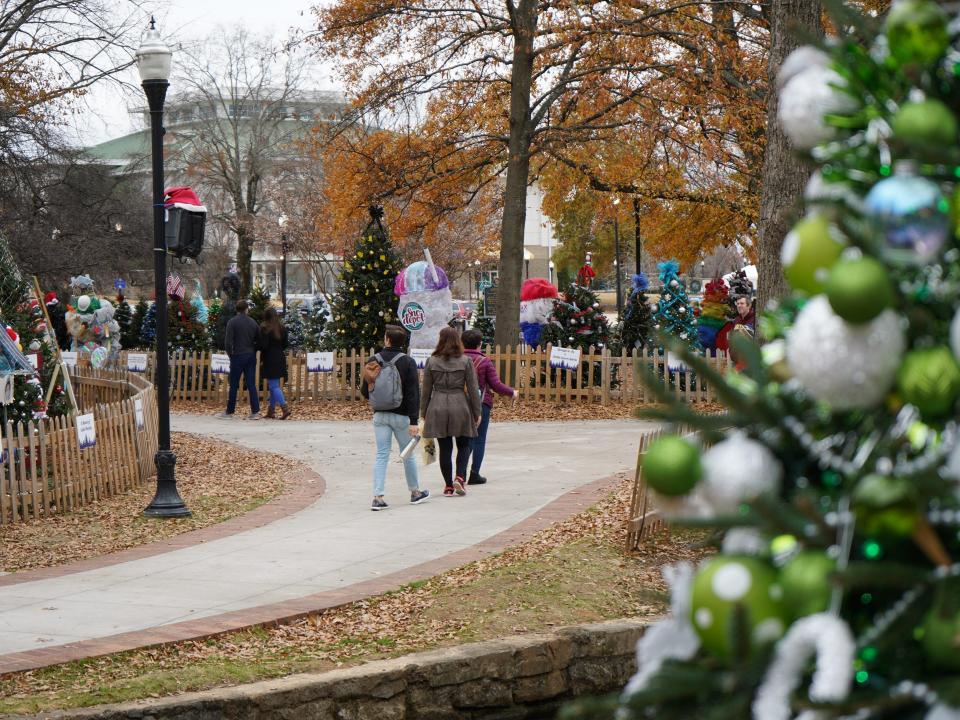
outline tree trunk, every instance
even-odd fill
[[[520,0],[514,11],[514,47],[511,74],[511,98],[509,124],[509,155],[507,167],[502,224],[496,316],[495,344],[516,346],[519,341],[519,308],[522,273],[527,189],[529,177],[530,147],[532,136],[530,101],[534,58],[533,43],[538,14],[536,0]]]
[[[765,153],[762,172],[762,186],[760,212],[758,227],[758,307],[763,308],[771,300],[781,297],[787,293],[780,257],[783,240],[789,229],[788,222],[797,208],[811,170],[793,153],[777,117],[779,94],[776,87],[776,76],[785,57],[801,44],[797,36],[798,26],[821,35],[822,31],[820,3],[807,0],[772,0],[769,10],[770,30],[770,46],[768,68],[769,95]]]
[[[241,298],[246,298],[252,289],[252,271],[251,262],[254,238],[247,228],[241,227],[236,231],[237,239],[237,265],[241,283]]]

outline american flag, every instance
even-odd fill
[[[180,276],[174,273],[169,273],[167,280],[167,294],[172,297],[175,297],[182,300],[185,295],[185,288],[182,280]]]

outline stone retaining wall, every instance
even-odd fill
[[[527,635],[436,650],[324,673],[299,675],[236,687],[192,693],[170,698],[38,715],[34,717],[79,720],[220,720],[452,720],[460,717],[475,720],[518,720],[533,716],[545,717],[571,697],[607,693],[622,688],[635,669],[635,645],[647,624],[638,620],[623,620],[558,629],[551,633]]]

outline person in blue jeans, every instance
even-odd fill
[[[487,478],[481,475],[480,471],[485,454],[487,434],[493,405],[493,393],[513,398],[515,404],[518,398],[517,391],[502,382],[493,363],[480,349],[483,337],[479,331],[469,330],[462,334],[461,339],[465,349],[465,355],[473,361],[477,376],[479,388],[482,398],[482,418],[477,430],[477,436],[472,439],[471,450],[471,468],[467,485],[480,485],[487,483]]]
[[[230,418],[234,415],[241,376],[245,378],[251,409],[249,420],[260,420],[259,398],[256,383],[256,374],[259,328],[257,324],[248,314],[249,305],[246,300],[240,300],[236,305],[237,315],[230,319],[225,329],[225,349],[230,358],[229,391],[226,411],[218,414],[219,417]]]
[[[260,328],[259,344],[261,356],[261,376],[267,380],[269,392],[269,403],[266,417],[271,419],[276,418],[276,409],[278,405],[282,412],[280,419],[285,420],[289,418],[291,412],[286,402],[281,385],[281,380],[287,377],[286,351],[288,346],[288,332],[281,322],[276,307],[267,307]]]
[[[379,511],[389,508],[384,498],[386,473],[394,437],[401,450],[419,433],[419,415],[420,393],[416,362],[401,351],[407,340],[406,331],[400,326],[386,325],[384,347],[379,355],[386,362],[394,361],[400,378],[403,395],[401,405],[388,411],[374,412],[373,425],[376,444],[376,455],[373,473],[373,499],[370,510]],[[419,488],[418,470],[416,462],[416,454],[412,453],[404,459],[403,466],[411,504],[419,504],[427,500],[430,492]],[[381,366],[376,358],[372,356],[365,364],[360,394],[369,399],[370,389],[375,382]]]

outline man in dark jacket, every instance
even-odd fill
[[[419,382],[416,362],[401,351],[407,340],[406,332],[401,326],[387,325],[384,340],[385,346],[379,354],[386,363],[396,359],[394,364],[399,374],[403,397],[401,404],[389,410],[374,412],[373,423],[377,449],[373,475],[373,500],[370,510],[377,511],[387,509],[384,493],[387,466],[394,436],[401,450],[420,432],[418,422],[420,401]],[[423,503],[429,496],[429,490],[419,490],[418,473],[415,454],[411,453],[403,461],[406,480],[410,494],[410,504]],[[373,356],[367,362],[364,368],[361,392],[368,399],[371,387],[375,382],[383,365]]]
[[[249,305],[244,299],[236,304],[237,315],[228,322],[225,333],[225,348],[230,360],[229,387],[228,404],[225,412],[219,413],[218,417],[230,418],[234,415],[241,376],[244,376],[249,397],[251,410],[249,420],[260,420],[259,398],[256,385],[256,356],[259,331],[258,325],[248,314]]]

